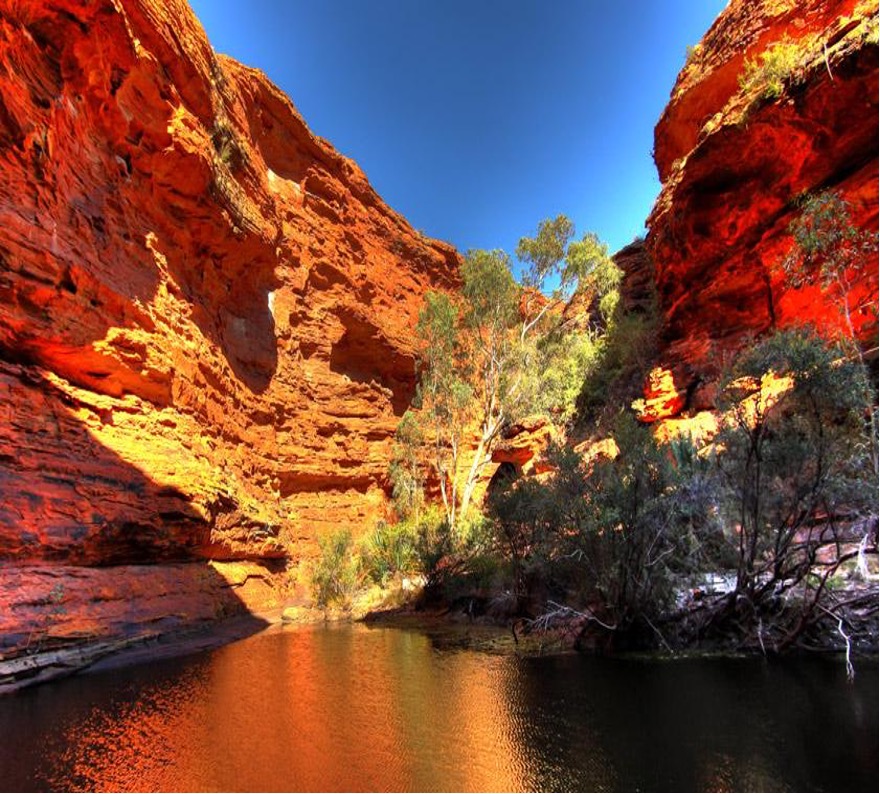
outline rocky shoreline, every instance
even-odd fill
[[[165,632],[142,632],[134,636],[87,643],[28,654],[0,661],[0,696],[10,694],[25,688],[79,674],[151,662],[157,660],[185,655],[215,648],[255,634],[281,621],[281,610],[272,613],[239,615],[197,626]]]
[[[164,632],[143,632],[134,636],[48,650],[0,661],[0,696],[11,694],[22,689],[71,676],[135,665],[212,650],[272,628],[335,623],[361,623],[370,627],[416,631],[426,634],[440,651],[467,650],[485,653],[528,656],[584,652],[601,653],[601,647],[584,640],[583,617],[573,612],[544,623],[522,619],[501,621],[486,615],[474,615],[473,611],[458,604],[419,609],[409,606],[371,612],[357,616],[343,610],[322,610],[293,606],[262,613],[234,616],[196,626]],[[652,657],[675,658],[754,656],[760,653],[754,649],[736,650],[719,644],[714,646],[650,651]],[[876,634],[852,645],[851,653],[854,658],[876,658],[879,652]],[[829,636],[823,646],[800,652],[845,656],[845,647]]]

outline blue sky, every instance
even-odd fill
[[[540,220],[564,212],[575,222],[579,234],[594,230],[615,251],[639,235],[660,187],[651,156],[653,132],[690,44],[695,44],[726,4],[726,0],[321,0],[189,0],[216,50],[262,70],[292,98],[311,129],[358,162],[384,200],[425,233],[452,243],[463,252],[471,248],[502,248],[512,253],[520,236],[533,234]]]

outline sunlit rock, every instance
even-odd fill
[[[357,165],[310,132],[292,104],[262,73],[215,54],[185,1],[12,3],[0,16],[0,492],[0,562],[22,566],[50,563],[56,568],[67,618],[56,621],[43,597],[29,599],[29,587],[53,592],[25,573],[18,595],[6,593],[4,616],[32,625],[24,605],[44,617],[39,631],[66,632],[91,592],[67,565],[106,566],[99,575],[109,603],[126,592],[132,566],[210,559],[261,565],[261,575],[287,586],[282,557],[296,565],[314,555],[319,534],[344,526],[359,532],[386,514],[391,436],[415,389],[413,329],[424,292],[457,285],[459,257],[450,246],[424,237],[381,201]],[[256,581],[243,570],[171,587],[194,595],[192,614],[225,614]],[[146,598],[129,620],[149,622],[170,607]]]

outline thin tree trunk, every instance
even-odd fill
[[[484,467],[492,459],[487,454],[498,432],[504,421],[503,415],[499,415],[491,423],[484,427],[477,450],[471,465],[465,485],[461,507],[461,514],[464,515],[468,507],[480,475]]]

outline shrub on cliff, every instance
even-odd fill
[[[876,321],[878,306],[870,297],[860,305],[852,305],[853,284],[877,270],[878,235],[876,229],[859,229],[853,224],[848,203],[837,192],[826,191],[813,195],[806,195],[799,200],[801,212],[788,227],[794,245],[780,264],[790,284],[796,288],[816,284],[836,298],[846,326],[848,337],[841,340],[843,347],[865,367],[866,361],[856,333],[853,317],[856,313],[871,312]],[[870,448],[869,460],[875,479],[880,475],[880,464],[878,460],[878,408],[877,393],[866,377],[861,388],[862,399],[868,413],[869,429],[867,441]]]
[[[645,378],[655,357],[658,342],[659,316],[656,303],[653,299],[643,311],[626,312],[618,306],[605,335],[597,341],[597,358],[592,367],[584,371],[580,389],[576,399],[575,424],[587,425],[591,420],[601,425],[611,422],[620,405],[628,405],[640,395]]]
[[[848,204],[839,194],[832,191],[826,191],[813,195],[807,195],[800,200],[800,213],[789,226],[793,244],[791,249],[782,262],[782,268],[790,284],[797,288],[816,283],[823,289],[831,292],[839,300],[850,338],[855,339],[855,330],[852,320],[853,311],[866,308],[850,306],[853,281],[877,265],[878,238],[876,230],[860,230],[853,224]]]
[[[791,80],[804,63],[810,52],[807,44],[785,38],[771,46],[755,58],[747,58],[739,78],[739,87],[744,91],[759,90],[762,97],[768,99],[775,99],[782,95],[786,82]]]

